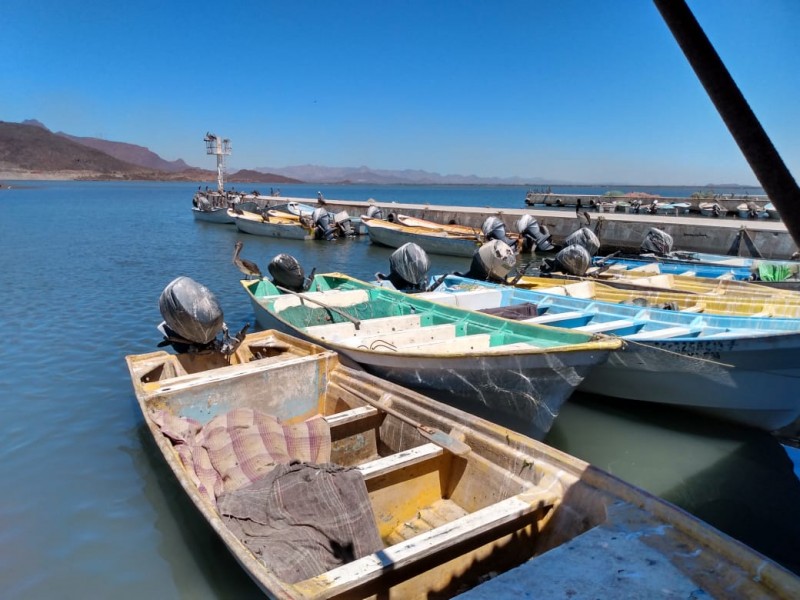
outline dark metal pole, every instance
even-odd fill
[[[653,0],[656,6],[729,130],[767,195],[776,207],[795,243],[800,245],[800,189],[722,61],[684,0]]]

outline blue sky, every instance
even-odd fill
[[[652,2],[647,0],[381,1],[254,1],[250,2],[73,0],[4,0],[0,54],[0,120],[16,122],[35,117],[54,131],[141,144],[168,159],[182,158],[194,166],[214,168],[213,157],[206,157],[202,139],[207,130],[232,140],[229,169],[306,164],[425,170],[448,174],[539,177],[588,183],[679,184],[733,183],[756,184],[756,180]],[[689,4],[795,178],[800,170],[800,2],[796,0],[689,0]]]

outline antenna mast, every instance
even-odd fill
[[[206,145],[207,155],[216,155],[217,159],[217,176],[218,190],[220,193],[224,192],[224,184],[225,156],[231,154],[231,145],[229,139],[222,139],[211,133],[207,133],[204,139]]]

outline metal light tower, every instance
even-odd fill
[[[225,156],[231,154],[231,147],[229,139],[221,139],[212,133],[207,133],[204,139],[206,145],[207,155],[216,155],[217,159],[217,176],[218,190],[220,193],[224,192],[224,182]]]

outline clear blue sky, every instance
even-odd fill
[[[168,159],[184,158],[190,165],[214,168],[213,157],[206,157],[202,139],[207,130],[233,140],[229,169],[303,164],[425,170],[448,174],[539,177],[580,182],[625,182],[640,184],[758,183],[652,2],[645,0],[346,1],[273,1],[229,2],[142,0],[4,0],[0,54],[0,120],[16,122],[35,117],[52,130],[144,145]],[[690,6],[796,179],[800,177],[800,0],[689,0]]]

